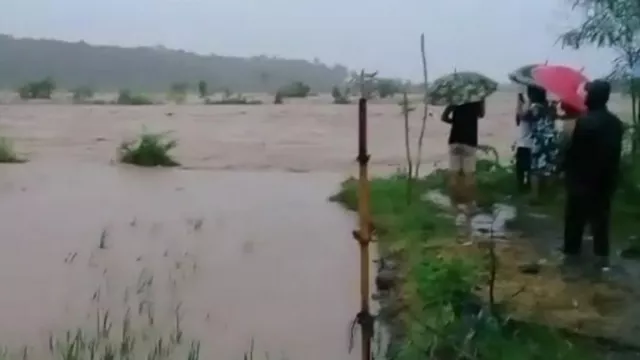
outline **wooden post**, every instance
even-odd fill
[[[364,96],[359,99],[358,152],[359,173],[358,194],[359,230],[353,232],[354,237],[358,241],[360,249],[360,281],[361,309],[355,319],[361,327],[362,341],[362,360],[371,360],[372,356],[371,351],[371,345],[374,327],[374,320],[369,308],[369,300],[370,292],[369,283],[370,279],[369,272],[370,259],[369,252],[369,245],[371,241],[371,227],[369,199],[370,195],[368,175],[368,167],[369,157],[367,146],[367,100]]]

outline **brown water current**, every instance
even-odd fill
[[[46,344],[49,333],[83,326],[94,330],[96,309],[108,310],[116,323],[129,305],[140,323],[148,322],[148,309],[138,314],[139,303],[153,303],[154,328],[172,330],[177,308],[185,338],[202,340],[204,354],[218,358],[237,358],[248,349],[252,338],[259,356],[268,351],[272,358],[307,359],[347,359],[358,355],[347,353],[348,324],[358,309],[358,250],[350,232],[354,225],[353,217],[338,206],[326,200],[341,179],[340,175],[321,173],[310,174],[167,170],[143,170],[127,167],[70,163],[1,166],[0,195],[0,337],[5,345]]]

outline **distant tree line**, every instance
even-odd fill
[[[52,77],[60,88],[75,89],[88,84],[95,89],[105,90],[134,89],[138,91],[165,91],[178,81],[195,85],[204,80],[208,85],[207,91],[221,91],[226,87],[242,92],[274,92],[296,82],[304,84],[317,92],[329,92],[335,84],[343,83],[348,75],[347,69],[340,65],[330,66],[317,62],[284,59],[262,56],[247,58],[212,55],[204,56],[180,50],[171,50],[160,47],[123,48],[112,46],[93,46],[83,42],[75,43],[53,40],[19,39],[0,34],[0,88],[13,89],[36,80]]]

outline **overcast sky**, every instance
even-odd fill
[[[572,12],[565,0],[325,0],[321,1],[291,0],[1,0],[0,32],[22,37],[43,37],[74,41],[84,40],[90,43],[128,46],[141,45],[162,45],[208,54],[249,56],[262,54],[293,58],[319,59],[329,64],[340,63],[354,69],[380,70],[381,75],[420,79],[419,34],[425,32],[430,73],[435,76],[457,69],[480,71],[499,80],[505,80],[507,72],[520,65],[548,60],[583,67],[590,76],[604,75],[610,68],[611,51],[589,49],[581,51],[563,50],[555,42],[559,33],[578,18],[579,14]]]

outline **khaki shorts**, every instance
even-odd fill
[[[466,174],[471,174],[475,172],[476,164],[476,147],[471,146],[462,144],[450,144],[449,147],[449,168],[451,171],[462,172]]]

